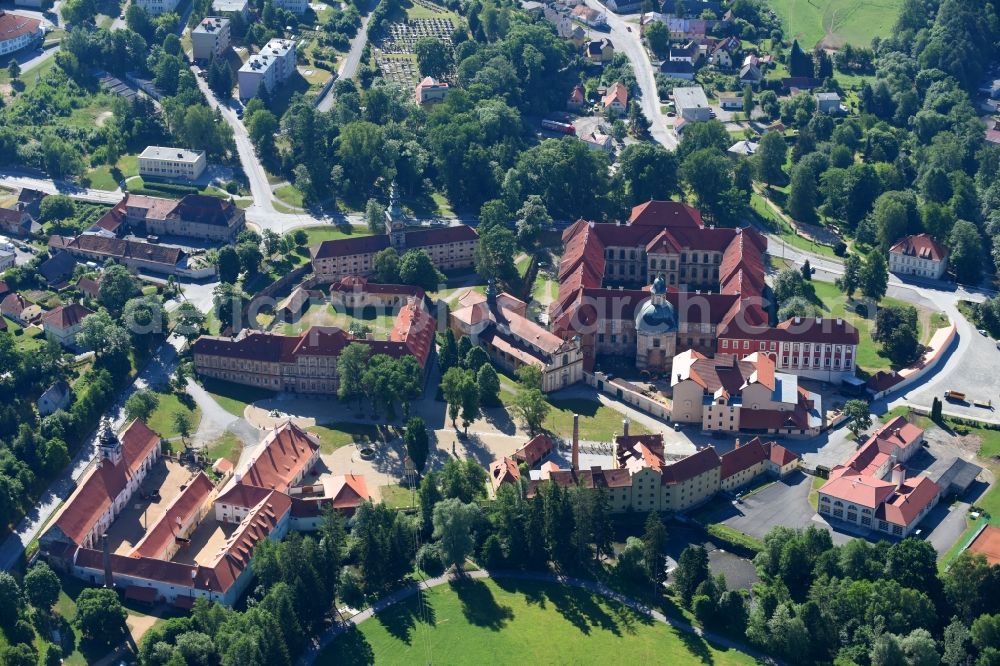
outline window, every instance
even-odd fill
[[[724,339],[721,342],[720,348],[723,349],[727,349],[728,347],[728,341]]]
[[[746,350],[750,349],[749,348],[749,340],[744,340],[743,343],[743,348]]]

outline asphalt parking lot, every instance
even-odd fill
[[[808,502],[808,496],[811,486],[812,477],[800,472],[796,472],[785,479],[777,481],[757,492],[744,498],[741,504],[730,504],[719,513],[714,520],[760,540],[775,526],[784,526],[794,528],[804,528],[813,524],[814,510]]]

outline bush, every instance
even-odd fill
[[[416,556],[416,565],[429,576],[434,577],[442,575],[444,571],[444,565],[441,550],[438,544],[426,544],[420,548]]]
[[[835,245],[833,249],[836,256],[840,257],[844,257],[846,254],[848,249],[846,243],[842,241],[838,241]]]
[[[225,184],[225,189],[227,193],[233,194],[237,194],[239,190],[239,184],[235,181],[230,181]]]

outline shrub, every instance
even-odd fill
[[[416,563],[418,567],[431,577],[436,577],[442,575],[444,571],[444,565],[441,550],[438,544],[426,544],[420,548],[416,556]]]

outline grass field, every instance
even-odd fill
[[[156,392],[159,403],[157,408],[150,417],[147,424],[151,429],[165,439],[171,439],[180,435],[175,425],[174,420],[176,413],[183,413],[188,416],[191,434],[197,431],[201,416],[200,408],[196,405],[191,409],[181,403],[176,394]]]
[[[213,462],[219,458],[223,458],[230,461],[235,465],[238,462],[240,454],[243,448],[243,444],[237,435],[231,432],[226,432],[217,440],[206,447],[205,453],[209,460]]]
[[[217,403],[229,413],[242,418],[247,405],[255,401],[273,397],[275,393],[265,390],[210,378],[202,378],[201,384]]]
[[[379,438],[379,426],[368,424],[362,424],[342,422],[338,422],[322,426],[312,426],[307,429],[320,438],[321,453],[330,453],[337,449],[357,441],[371,441]]]
[[[866,318],[859,315],[849,305],[843,293],[839,291],[834,284],[813,280],[811,283],[815,291],[816,299],[824,310],[823,315],[827,317],[834,317],[843,318],[853,325],[858,329],[860,338],[857,352],[856,365],[865,370],[871,372],[889,368],[891,364],[889,358],[881,354],[879,345],[871,339],[871,330],[874,324],[874,317]],[[880,305],[906,305],[901,301],[887,297],[881,300]],[[923,331],[919,331],[921,339]]]
[[[337,240],[347,238],[370,235],[367,229],[363,229],[359,227],[326,225],[307,227],[304,230],[308,239],[306,245],[312,246],[328,240]]]
[[[781,17],[786,40],[798,39],[803,49],[810,50],[822,42],[825,47],[836,48],[847,43],[867,47],[875,36],[885,37],[890,35],[893,28],[903,0],[768,0],[769,6]]]
[[[433,588],[422,595],[423,607],[416,596],[388,609],[338,639],[316,660],[319,665],[412,664],[420,660],[437,664],[548,664],[593,663],[606,660],[617,663],[706,664],[721,666],[756,663],[751,657],[734,651],[717,649],[701,638],[655,622],[617,603],[576,588],[532,582],[502,580],[498,581],[463,581]]]

